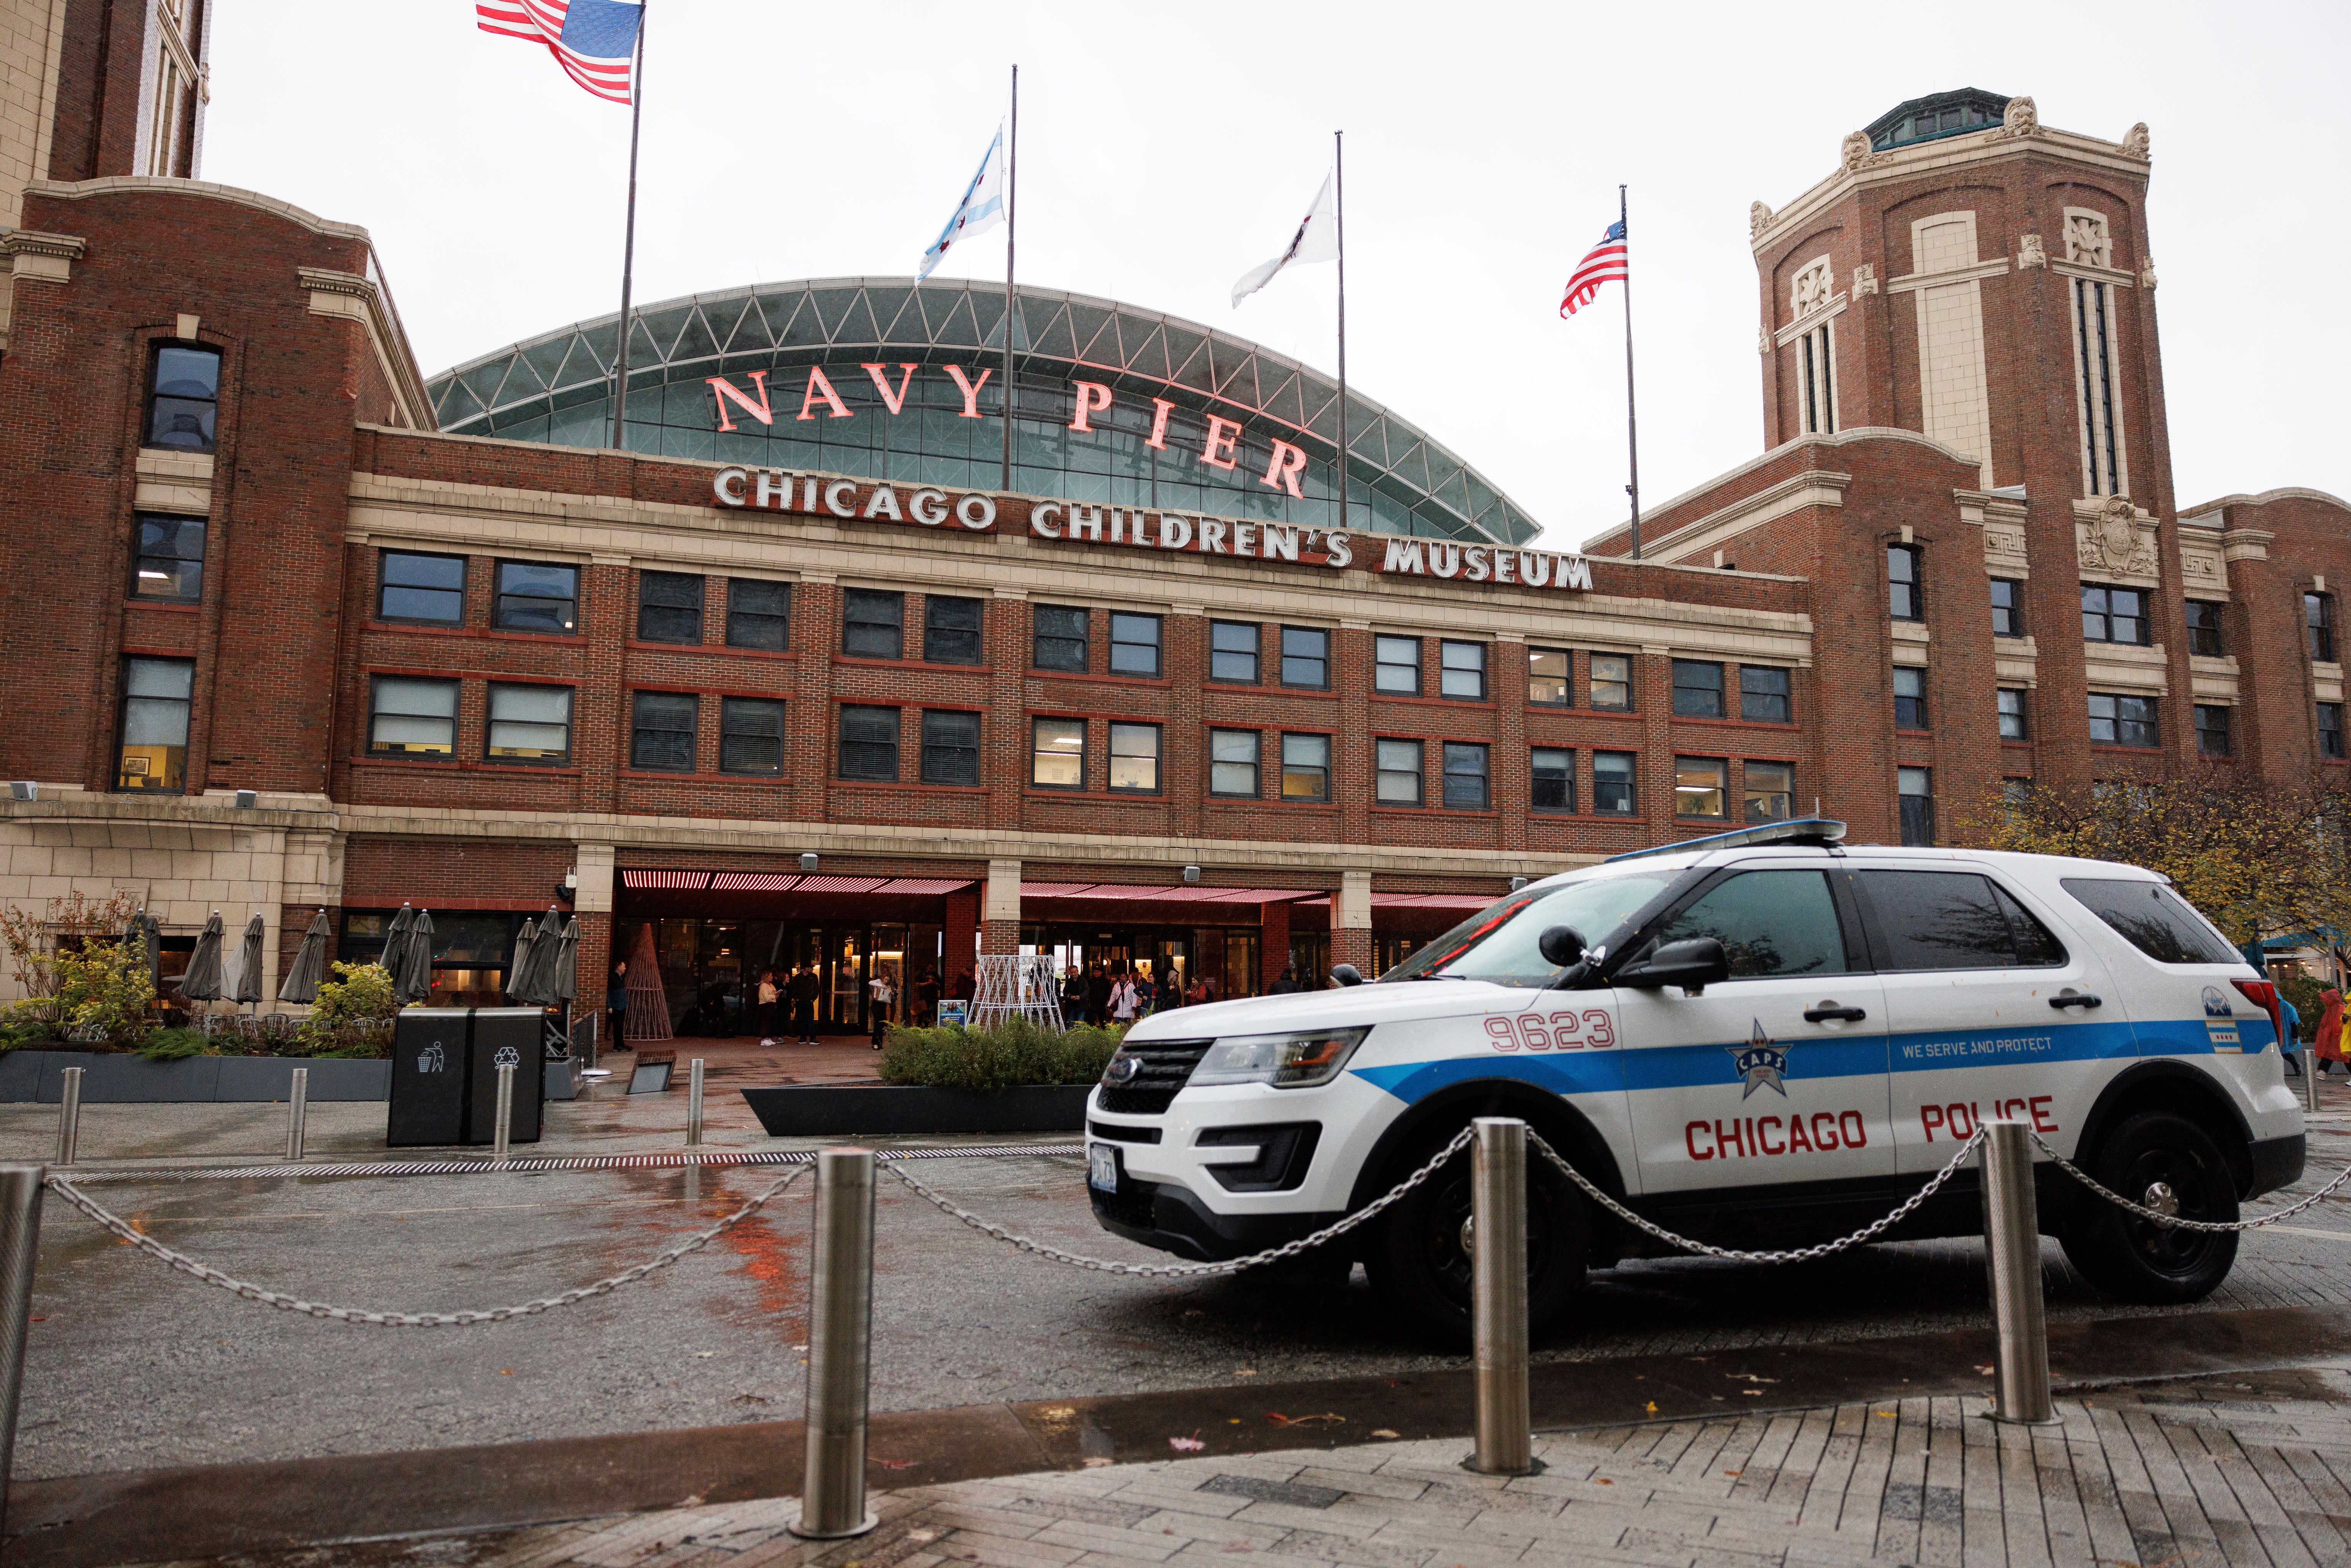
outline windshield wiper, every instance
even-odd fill
[[[1439,972],[1426,972],[1411,977],[1412,981],[1429,981],[1439,980],[1466,982],[1471,977],[1465,975]]]

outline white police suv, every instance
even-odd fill
[[[2241,1201],[2293,1182],[2305,1161],[2302,1113],[2282,1077],[2275,991],[2157,874],[2105,862],[1958,850],[1844,845],[1842,823],[1774,824],[1618,858],[1514,891],[1368,986],[1342,967],[1339,988],[1173,1009],[1133,1028],[1089,1103],[1088,1176],[1095,1215],[1112,1232],[1193,1259],[1236,1257],[1318,1230],[1390,1189],[1478,1115],[1518,1116],[1629,1208],[1681,1236],[1751,1249],[1808,1245],[1855,1230],[1915,1192],[1984,1121],[2021,1119],[2108,1186],[2163,1213],[2231,1220]],[[1316,1262],[1336,1272],[1358,1259],[1398,1316],[1439,1338],[1467,1333],[1468,1152]],[[2216,1288],[2234,1261],[2236,1237],[2180,1231],[2130,1218],[2043,1164],[2040,1221],[2093,1282],[2136,1302],[2195,1301]],[[1530,1297],[1537,1327],[1560,1313],[1593,1268],[1670,1250],[1590,1203],[1541,1160],[1530,1157]],[[1884,1239],[1981,1235],[1980,1181],[1972,1163]]]

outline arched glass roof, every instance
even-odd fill
[[[994,487],[1000,482],[1003,287],[977,281],[883,277],[768,284],[660,302],[635,311],[625,445],[636,452],[951,486]],[[1071,293],[1020,287],[1017,327],[1014,490],[1081,501],[1336,526],[1337,390],[1333,380],[1251,342],[1175,317]],[[432,404],[443,431],[590,447],[611,444],[611,373],[618,316],[609,314],[509,346],[430,379]],[[1524,511],[1426,433],[1350,389],[1348,423],[1351,525],[1371,531],[1527,543],[1539,529]],[[1305,450],[1299,498],[1267,482],[1279,440]],[[1079,381],[1109,385],[1113,402],[1081,432],[1071,429]],[[762,423],[707,384],[720,374],[755,403],[763,383],[772,423]],[[1217,446],[1212,417],[1240,425],[1228,451]],[[949,367],[979,382],[976,403],[965,396]]]

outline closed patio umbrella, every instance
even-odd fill
[[[578,923],[576,915],[567,923],[558,937],[549,990],[553,1003],[569,1003],[578,998],[577,970]]]
[[[396,988],[405,950],[414,917],[414,911],[404,902],[385,930],[384,946],[377,961],[393,978]]]
[[[534,994],[536,953],[539,944],[538,925],[535,919],[526,918],[516,938],[506,988],[510,999],[520,1005],[536,1005],[538,998]]]
[[[225,929],[221,915],[216,909],[211,914],[199,936],[182,980],[182,996],[192,1002],[204,1002],[217,999],[223,995],[223,951]]]
[[[395,999],[402,1005],[429,1000],[432,988],[433,927],[429,911],[418,911],[413,918],[401,953],[401,963],[394,980]]]
[[[325,910],[321,908],[315,915],[308,929],[278,996],[280,1002],[308,1004],[315,1002],[326,973],[326,951],[329,930]]]
[[[264,948],[266,938],[266,921],[257,912],[250,917],[237,949],[236,970],[233,985],[226,994],[231,1001],[256,1004],[262,998],[266,969]]]
[[[125,946],[137,945],[148,971],[152,987],[159,996],[162,989],[160,922],[141,907],[131,919],[123,937]]]

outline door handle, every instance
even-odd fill
[[[2073,1007],[2080,1007],[2085,1009],[2096,1009],[2102,1006],[2102,998],[2094,994],[2074,992],[2070,991],[2050,998],[2050,1004],[2053,1009],[2062,1009]]]
[[[1865,1009],[1858,1007],[1840,1007],[1832,1002],[1824,1002],[1821,1006],[1806,1009],[1802,1015],[1806,1022],[1818,1023],[1830,1020],[1860,1021],[1866,1018]]]

